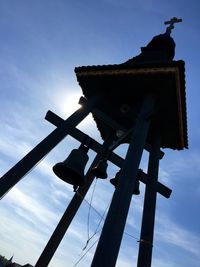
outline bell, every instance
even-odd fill
[[[133,191],[134,196],[135,195],[139,195],[140,194],[140,190],[139,189],[140,183],[138,179],[137,179],[135,183],[135,187]]]
[[[84,170],[89,158],[85,149],[81,149],[81,147],[78,149],[73,149],[68,157],[62,162],[57,163],[53,168],[54,173],[61,179],[66,182],[75,186],[75,187],[80,186],[84,186],[85,182]]]
[[[115,178],[110,179],[110,183],[116,187],[119,179],[120,171],[119,172],[118,171],[115,177]],[[135,195],[139,195],[140,194],[139,185],[139,180],[137,179],[135,183],[135,189],[134,187],[133,194]]]
[[[104,159],[100,159],[102,160],[99,160],[96,166],[92,169],[92,173],[93,173],[95,177],[103,179],[106,179],[107,177],[107,172],[106,172],[108,165],[107,161]]]
[[[120,171],[118,171],[115,177],[115,178],[110,179],[110,183],[116,187],[117,185],[120,173]]]

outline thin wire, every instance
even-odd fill
[[[83,200],[89,205],[90,205],[89,201],[83,197],[80,193],[80,192],[77,191],[76,193],[81,197],[82,197]],[[101,217],[103,216],[91,205],[91,208]]]
[[[85,250],[89,242],[97,233],[101,232],[102,228],[98,230],[99,227],[101,223],[104,219],[104,217],[108,208],[110,204],[111,200],[110,201],[105,210],[104,211],[103,215],[101,215],[98,211],[97,214],[100,215],[100,219],[101,218],[93,234],[87,241],[85,247],[81,250],[83,251]],[[90,250],[97,242],[100,239],[98,238],[88,249],[73,266],[73,267],[77,266],[79,262],[83,259]],[[93,208],[91,204],[91,206],[95,211],[97,210]],[[89,204],[87,200],[86,202]],[[81,195],[80,192],[79,194]]]
[[[95,211],[100,217],[101,218],[92,236],[90,237],[88,233],[88,239],[87,239],[85,247],[82,250],[82,251],[86,249],[89,242],[99,231],[102,231],[97,229],[99,229],[99,227],[104,219],[104,217],[106,213],[111,202],[111,200],[110,200],[106,208],[103,213],[104,214],[100,214],[92,205],[90,201],[90,203],[87,201],[86,201],[90,208],[91,209],[92,207]],[[79,195],[81,195],[80,192]],[[94,193],[94,190],[93,191]],[[82,197],[83,199],[83,196]],[[93,199],[93,196],[92,197]]]
[[[140,239],[124,231],[124,234],[129,236],[134,239],[137,240],[138,243],[140,240]]]
[[[87,240],[85,248],[86,248],[88,243],[90,239],[90,216],[92,204],[93,199],[96,186],[97,182],[97,179],[95,179],[95,182],[93,188],[91,197],[89,205],[88,215],[87,220],[87,234],[88,240]]]
[[[85,202],[90,206],[90,210],[92,208],[100,217],[101,218],[92,236],[89,237],[84,248],[83,247],[82,252],[86,249],[89,242],[94,236],[102,230],[102,228],[98,230],[98,229],[101,224],[104,219],[105,221],[104,217],[109,206],[111,202],[111,199],[105,210],[103,214],[101,214],[93,207],[91,203],[89,203],[77,190],[77,194],[82,197]],[[87,254],[98,241],[100,239],[98,238],[88,249],[79,259],[73,266],[74,267],[78,265],[81,261]],[[136,242],[140,242],[140,239],[124,231],[124,234],[127,235],[132,238],[136,240],[138,241]],[[92,196],[91,198],[93,198]]]
[[[86,242],[86,244],[82,250],[80,254],[81,256],[81,254],[87,247],[90,241],[96,234],[102,230],[102,228],[100,229],[99,230],[94,232],[94,233]]]
[[[92,248],[97,242],[99,239],[99,237],[88,249],[80,258],[75,264],[75,265],[72,266],[74,267],[78,265],[78,264],[86,255]],[[132,235],[126,232],[123,233],[125,234],[136,240],[138,241],[136,242],[140,242],[140,239],[136,238],[138,237],[135,237]],[[90,238],[90,241],[94,236],[94,235],[102,230],[102,227],[100,230],[96,231],[95,232]]]
[[[79,262],[80,264],[80,262],[87,254],[97,242],[99,239],[99,237],[88,249],[79,259],[73,266],[74,267],[78,265]],[[136,240],[138,241],[136,242],[140,242],[140,240],[132,235],[126,232],[123,233],[125,234]],[[95,231],[95,233],[91,236],[89,240],[91,240],[94,236],[95,235],[102,230],[102,228],[97,231]]]
[[[93,234],[87,241],[86,246],[82,249],[84,250],[87,246],[89,242],[96,234],[102,230],[102,227],[100,230],[99,227],[104,219],[104,217],[108,208],[110,204],[111,200],[110,201],[105,210],[104,211],[103,215],[101,215],[101,218]]]
[[[106,209],[103,214],[104,215],[100,214],[91,204],[91,208],[101,217],[101,220],[98,226],[99,228],[99,226],[102,221],[103,219],[104,221],[104,216],[106,211],[108,208],[110,204],[111,200],[110,201]],[[124,231],[124,234],[129,236],[138,241],[140,241],[140,238],[138,238]],[[89,206],[90,204],[77,190],[77,192],[83,199]]]
[[[103,213],[102,215],[100,212],[98,212],[91,204],[91,208],[99,215],[102,220],[99,222],[98,226],[99,226],[101,222],[104,218],[104,216],[111,202],[111,200],[110,200],[106,208]],[[83,199],[89,206],[90,204],[77,190],[77,192]]]
[[[88,249],[80,258],[73,266],[74,267],[78,265],[78,264],[86,255],[98,241],[100,239],[98,238]]]
[[[87,254],[98,241],[100,239],[98,238],[88,249],[79,259],[73,266],[74,267],[78,265],[81,261]],[[137,242],[139,242],[141,241],[137,238],[126,232],[123,233],[131,237],[132,238],[137,240]],[[102,229],[102,228],[95,233],[95,235],[98,231],[99,233]],[[90,241],[94,235],[93,233],[93,236],[90,237]]]

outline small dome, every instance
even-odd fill
[[[169,60],[172,60],[174,58],[175,54],[175,43],[173,39],[168,33],[163,33],[165,34],[161,34],[154,37],[153,38],[148,44],[146,47],[146,50],[151,51],[162,51],[166,53],[168,57]]]

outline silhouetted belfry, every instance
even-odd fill
[[[82,89],[84,95],[88,101],[96,95],[103,95],[103,100],[98,103],[92,113],[98,129],[103,140],[106,140],[110,135],[119,131],[125,132],[133,126],[139,112],[144,99],[146,95],[151,94],[155,96],[157,103],[157,107],[156,116],[150,127],[146,142],[151,145],[154,134],[154,124],[159,125],[160,132],[162,137],[161,148],[167,148],[181,150],[188,147],[187,132],[186,109],[185,84],[185,66],[184,61],[180,60],[177,61],[173,60],[175,52],[175,42],[168,32],[156,36],[148,43],[146,47],[142,47],[140,54],[121,64],[88,66],[76,67],[75,70],[78,82]],[[101,113],[105,113],[107,117],[111,117],[115,124],[109,124],[102,119]],[[128,136],[122,143],[129,143],[130,140]]]
[[[89,149],[88,147],[82,144],[81,145],[78,149],[73,149],[68,157],[62,162],[57,163],[53,168],[54,173],[61,179],[67,183],[71,184],[76,187],[78,186],[82,186],[85,184],[85,180],[84,171],[89,158],[87,154],[87,153]]]
[[[106,159],[100,159],[97,164],[92,170],[93,173],[95,177],[103,179],[106,179],[107,177],[107,170],[108,164]]]
[[[95,176],[101,178],[107,178],[107,159],[116,165],[121,169],[110,182],[116,187],[113,196],[91,266],[91,267],[108,266],[115,266],[120,248],[132,196],[140,194],[139,185],[139,180],[146,184],[139,246],[137,267],[151,267],[157,192],[169,199],[171,190],[158,181],[159,162],[164,153],[159,150],[163,148],[182,150],[188,147],[185,84],[185,77],[184,60],[174,61],[175,49],[175,43],[170,35],[175,23],[183,21],[175,17],[164,23],[169,26],[164,34],[157,35],[146,46],[141,48],[141,54],[121,64],[94,66],[84,66],[75,68],[76,75],[85,97],[80,99],[81,108],[76,111],[68,118],[64,120],[51,112],[47,112],[46,119],[57,127],[10,170],[0,178],[0,199],[18,182],[66,136],[70,135],[82,143],[78,149],[73,149],[67,159],[56,164],[53,168],[54,173],[62,180],[72,185],[77,193],[73,197],[35,266],[36,267],[46,267],[49,263],[85,196]],[[102,145],[75,127],[91,112],[104,142]],[[147,174],[139,168],[144,148],[150,153]],[[95,151],[97,155],[85,177],[84,170],[89,158],[87,154],[89,148]],[[124,159],[115,154],[113,150],[123,143],[128,143],[128,149]],[[83,186],[78,192],[78,186]]]
[[[119,179],[119,177],[121,170],[119,172],[118,171],[115,177],[115,178],[110,179],[110,183],[116,187]],[[135,195],[139,195],[140,194],[139,185],[139,181],[140,180],[136,179],[135,188],[133,190],[133,194]]]

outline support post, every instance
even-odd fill
[[[59,222],[49,240],[45,247],[36,264],[35,263],[35,267],[44,267],[48,266],[48,265],[56,251],[66,232],[69,227],[79,208],[92,183],[95,177],[91,171],[93,167],[95,167],[99,159],[99,158],[98,154],[93,161],[86,175],[86,184],[78,189],[78,191],[76,192],[68,206]],[[103,147],[105,147],[109,146],[112,141],[112,138],[109,138],[104,142]]]
[[[66,232],[70,225],[80,206],[92,183],[94,179],[94,177],[91,171],[91,168],[94,167],[97,162],[97,155],[86,175],[86,184],[78,189],[78,192],[76,192],[68,206],[59,222],[49,240],[40,256],[35,265],[35,267],[47,267],[52,258],[56,251]]]
[[[154,227],[155,219],[156,201],[157,193],[158,173],[159,167],[159,154],[161,141],[161,137],[158,131],[154,136],[152,147],[149,158],[148,171],[148,181],[146,184],[144,203],[143,212],[142,224],[141,231],[139,248],[138,257],[137,267],[150,267],[152,258],[153,240]]]
[[[139,114],[135,125],[135,129],[131,137],[131,141],[129,147],[122,169],[118,184],[114,193],[110,207],[104,224],[101,236],[92,262],[91,267],[114,267],[116,263],[121,242],[131,199],[133,190],[135,184],[139,166],[149,127],[151,121],[147,117],[152,113],[155,101],[154,96],[147,96],[144,100]]]
[[[34,148],[23,158],[14,166],[6,173],[1,177],[0,182],[0,199],[16,184],[20,181],[21,178],[25,175],[45,156],[71,131],[87,116],[97,103],[98,99],[99,98],[95,98],[90,100],[86,106],[80,108],[76,111],[58,127],[54,130]]]

